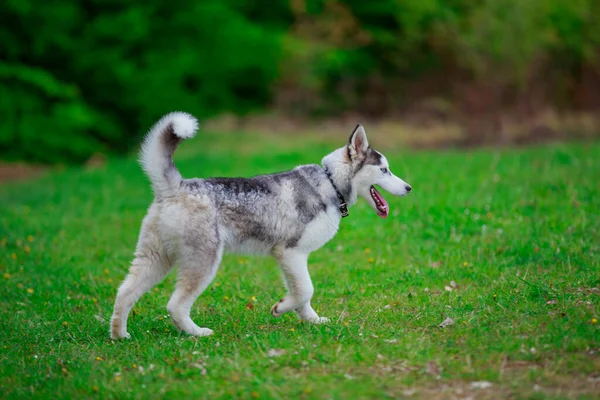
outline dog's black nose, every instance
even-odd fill
[[[410,185],[406,185],[405,188],[407,192],[407,193],[411,191],[412,189]]]

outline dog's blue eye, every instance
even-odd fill
[[[384,174],[388,173],[388,169],[386,168],[380,168],[381,172],[385,173]]]

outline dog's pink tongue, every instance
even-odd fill
[[[389,207],[386,201],[377,190],[373,187],[371,187],[371,194],[376,204],[378,211],[378,215],[383,218],[387,217],[389,213]]]

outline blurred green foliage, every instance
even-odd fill
[[[597,71],[600,45],[600,24],[593,22],[600,13],[598,0],[423,0],[335,1],[291,0],[266,3],[255,0],[205,0],[194,2],[181,0],[136,2],[129,0],[63,0],[59,1],[5,0],[0,20],[0,157],[45,162],[82,162],[96,152],[123,152],[137,145],[145,127],[170,110],[184,110],[204,118],[224,112],[243,114],[271,106],[298,115],[330,115],[354,109],[373,114],[389,113],[409,103],[415,96],[414,83],[424,82],[422,92],[462,100],[459,85],[484,85],[471,102],[484,102],[490,87],[510,101],[536,91],[531,89],[541,85],[545,103],[568,105],[574,104],[573,87],[581,83],[585,71]]]
[[[253,7],[220,0],[205,0],[198,2],[175,0],[138,1],[68,0],[42,2],[31,0],[6,0],[0,21],[0,108],[3,122],[0,126],[0,154],[10,158],[26,158],[43,162],[82,161],[95,152],[124,151],[136,145],[144,127],[168,111],[182,109],[200,116],[212,115],[225,110],[242,113],[268,102],[273,81],[277,76],[281,35],[258,15],[253,22],[247,18],[255,13]],[[265,21],[277,7],[264,13]]]

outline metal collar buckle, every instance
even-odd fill
[[[339,206],[339,207],[341,214],[342,218],[349,216],[348,208],[346,203],[344,202],[342,202]]]

